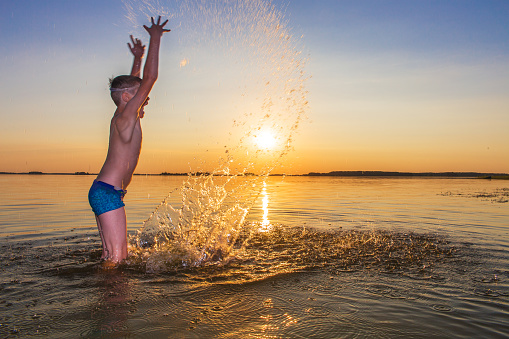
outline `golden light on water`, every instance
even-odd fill
[[[267,193],[266,186],[267,186],[265,181],[261,192],[262,198],[262,207],[263,213],[261,226],[259,230],[264,232],[270,230],[270,222],[268,218],[268,214],[269,210],[268,205],[269,207],[269,196]]]

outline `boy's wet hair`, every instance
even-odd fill
[[[122,75],[117,77],[109,79],[110,87],[110,91],[111,97],[117,107],[121,101],[121,96],[124,90],[130,91],[137,85],[141,84],[141,80],[139,77],[128,75]],[[135,93],[129,92],[133,94]]]

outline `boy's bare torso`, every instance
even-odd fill
[[[117,111],[111,121],[108,153],[104,164],[97,178],[96,179],[125,190],[131,181],[133,174],[138,162],[140,154],[142,141],[142,131],[139,117],[138,119],[137,119],[132,136],[131,140],[127,142],[122,140],[116,126]]]

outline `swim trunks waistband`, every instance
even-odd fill
[[[96,183],[100,185],[108,188],[113,189],[118,192],[122,194],[122,198],[123,197],[127,194],[127,190],[124,190],[117,187],[109,184],[105,182],[98,180],[94,180],[94,183]]]

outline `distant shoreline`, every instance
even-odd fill
[[[326,177],[432,177],[455,178],[469,178],[492,179],[496,179],[509,180],[509,174],[505,173],[493,173],[471,172],[402,172],[380,171],[334,171],[326,173],[316,172],[312,172],[305,174],[271,174],[268,176],[273,176]],[[0,174],[29,175],[97,175],[97,173],[80,172],[70,173],[48,173],[37,171],[32,171],[28,172],[0,172]],[[143,174],[135,173],[134,176],[186,176],[190,173],[172,173],[164,172],[157,174]],[[205,172],[199,172],[190,174],[194,175],[208,175],[211,173]],[[250,173],[246,173],[245,176],[255,176],[256,174]]]
[[[327,176],[350,177],[436,177],[459,178],[472,178],[495,179],[509,179],[509,174],[503,173],[492,173],[470,172],[399,172],[377,171],[332,171],[334,172],[323,173],[311,172],[302,176]]]

